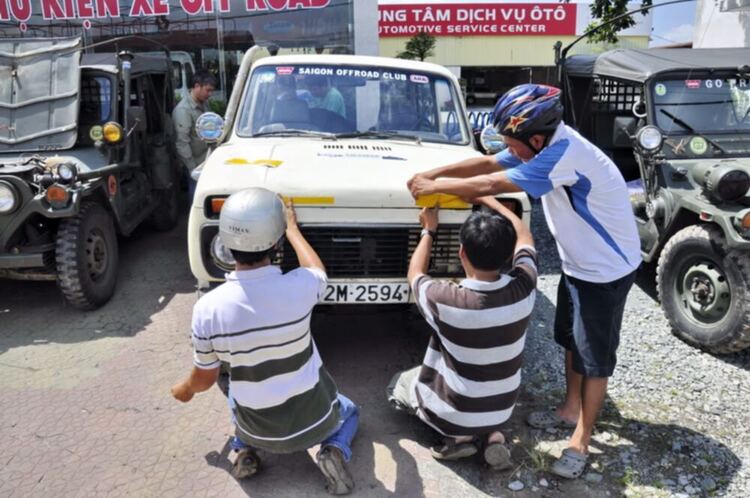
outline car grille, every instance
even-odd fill
[[[314,227],[301,227],[302,233],[320,257],[326,268],[329,278],[404,278],[407,273],[410,258],[419,240],[421,227]],[[446,277],[459,276],[463,275],[458,256],[460,225],[441,225],[433,245],[430,267],[430,275]],[[298,259],[287,240],[275,262],[286,272],[299,266]]]

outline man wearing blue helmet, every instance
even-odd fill
[[[592,431],[606,394],[608,379],[614,372],[621,323],[627,295],[635,279],[635,272],[641,261],[639,238],[624,179],[614,163],[600,150],[562,122],[562,108],[559,89],[545,85],[525,84],[513,88],[498,101],[493,112],[493,123],[508,147],[497,155],[474,158],[415,175],[407,184],[413,196],[441,193],[454,194],[468,200],[501,193],[524,191],[541,200],[548,226],[557,243],[563,271],[559,286],[554,331],[555,339],[566,351],[566,372],[567,390],[564,402],[557,409],[531,413],[527,422],[536,428],[576,427],[568,447],[552,468],[554,473],[569,478],[579,477],[585,468]]]

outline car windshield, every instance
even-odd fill
[[[94,125],[103,124],[110,119],[112,107],[112,94],[111,81],[106,77],[99,76],[83,75],[81,79],[80,109],[79,118],[79,125]]]
[[[470,143],[464,116],[460,112],[457,92],[449,79],[439,75],[385,67],[344,65],[299,65],[263,66],[253,71],[238,117],[237,134],[244,137],[282,135],[293,135],[337,137],[387,138],[431,142],[461,144]]]
[[[690,128],[701,133],[750,133],[750,79],[727,78],[723,79],[712,78],[710,79],[665,80],[654,83],[652,91],[656,121],[661,129],[668,134],[691,134]]]

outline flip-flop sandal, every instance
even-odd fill
[[[569,421],[559,416],[555,410],[548,410],[544,411],[540,411],[532,412],[527,418],[527,424],[534,428],[541,429],[560,427],[565,428],[575,428],[577,424]]]
[[[493,470],[504,470],[512,468],[511,455],[509,450],[503,443],[496,442],[487,444],[484,450],[483,455],[485,461]]]
[[[570,448],[563,450],[561,457],[555,461],[551,469],[551,472],[561,477],[569,479],[575,479],[581,476],[586,466],[588,455],[579,453]]]
[[[445,438],[443,444],[439,446],[435,446],[431,448],[431,455],[438,460],[455,460],[472,456],[476,454],[479,450],[475,441],[460,443],[456,443],[452,438]]]

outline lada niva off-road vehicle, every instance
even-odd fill
[[[0,148],[0,278],[28,280],[56,280],[67,302],[80,309],[93,309],[105,303],[114,293],[118,263],[117,235],[127,235],[148,218],[157,229],[170,229],[177,221],[178,170],[171,151],[174,140],[170,117],[174,95],[171,80],[171,65],[168,54],[144,56],[127,52],[82,54],[81,39],[14,39],[0,40]]]
[[[648,262],[657,262],[657,290],[665,313],[675,334],[689,343],[715,353],[727,353],[750,347],[750,141],[750,49],[683,49],[615,50],[596,56],[558,57],[566,111],[565,120],[611,156],[631,186],[631,198],[639,229],[643,258]]]
[[[288,56],[259,58],[252,49],[246,55],[229,102],[225,124],[215,116],[199,134],[217,141],[202,168],[189,221],[189,252],[191,268],[202,289],[223,278],[233,266],[231,255],[218,238],[218,217],[225,197],[245,187],[262,186],[292,199],[297,208],[301,229],[325,263],[330,281],[323,303],[406,303],[411,299],[406,277],[409,258],[419,239],[418,213],[421,205],[441,204],[440,225],[432,252],[431,274],[441,277],[461,277],[458,231],[472,207],[458,199],[438,196],[414,201],[405,185],[409,177],[420,171],[477,156],[457,80],[447,69],[433,64],[363,56]],[[530,205],[526,194],[503,195],[501,199],[528,222]],[[276,259],[284,270],[298,265],[292,249],[287,244]]]

